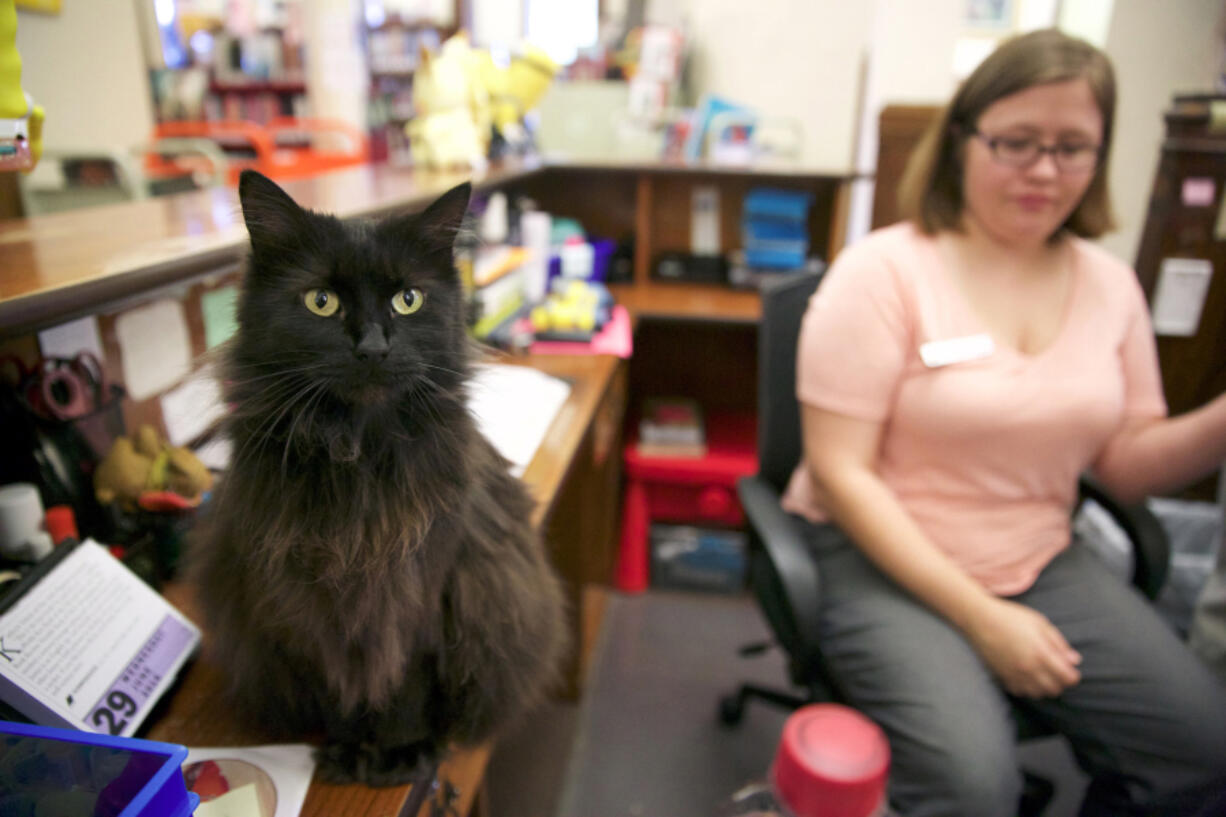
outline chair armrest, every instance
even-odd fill
[[[1168,575],[1170,556],[1170,544],[1165,528],[1149,508],[1145,504],[1124,505],[1109,494],[1103,486],[1091,477],[1083,475],[1079,482],[1080,499],[1091,499],[1106,511],[1126,535],[1133,546],[1134,566],[1132,583],[1150,599],[1156,599]]]
[[[782,602],[788,622],[771,621],[782,642],[788,634],[780,631],[784,626],[794,628],[797,644],[782,645],[795,657],[803,659],[817,651],[819,642],[820,580],[818,568],[795,520],[780,507],[780,495],[767,481],[758,476],[748,476],[737,482],[738,495],[749,522],[754,538],[771,567],[783,596]],[[770,618],[772,613],[768,606],[770,600],[759,599]]]

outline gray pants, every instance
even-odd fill
[[[1226,815],[1226,693],[1140,595],[1108,572],[1097,557],[1076,543],[1047,566],[1032,588],[1012,599],[1042,612],[1083,657],[1081,682],[1054,699],[1014,700],[1000,688],[978,656],[957,630],[878,571],[836,527],[803,524],[820,566],[823,584],[821,643],[832,677],[849,703],[884,728],[891,746],[890,798],[892,807],[904,816],[1008,817],[1015,813],[1022,785],[1012,707],[1020,706],[1067,737],[1080,766],[1092,778],[1082,815]]]

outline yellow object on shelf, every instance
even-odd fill
[[[41,152],[41,127],[43,119],[43,109],[32,102],[21,88],[21,58],[16,45],[17,16],[14,0],[0,0],[0,170],[18,169],[29,170],[37,161]]]
[[[575,280],[567,283],[559,290],[551,294],[544,302],[533,309],[530,317],[534,328],[537,332],[560,331],[592,331],[596,325],[597,314],[600,304],[600,292],[583,281]]]

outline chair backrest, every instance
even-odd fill
[[[781,493],[802,455],[799,407],[795,397],[797,342],[801,321],[810,299],[822,277],[822,272],[798,274],[769,283],[761,292],[762,316],[759,331],[758,362],[758,438],[759,474]]]

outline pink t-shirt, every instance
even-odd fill
[[[1132,270],[1093,244],[1075,238],[1073,277],[1062,325],[1053,343],[1033,357],[1001,344],[984,344],[986,329],[943,268],[935,240],[906,223],[875,232],[842,253],[811,300],[800,330],[797,391],[800,402],[844,415],[884,423],[877,472],[930,539],[987,588],[1004,597],[1028,589],[1044,566],[1071,542],[1070,519],[1078,477],[1095,459],[1126,417],[1166,415],[1153,335],[1143,294]],[[793,473],[782,507],[816,522],[826,519],[804,466]]]

